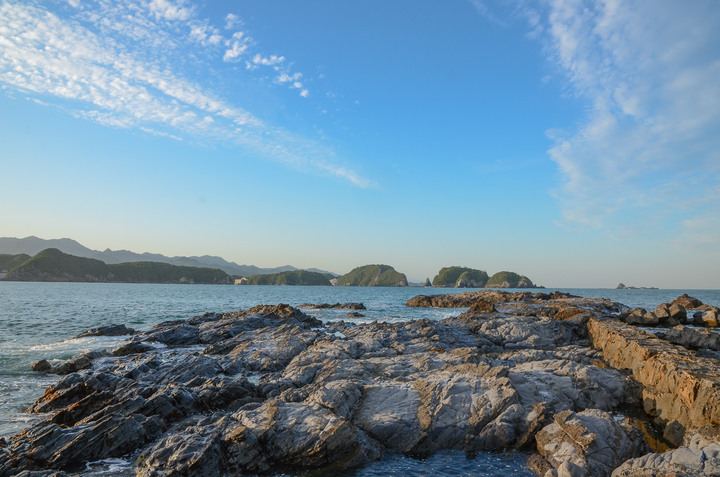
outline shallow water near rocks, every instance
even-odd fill
[[[304,309],[306,313],[325,321],[383,321],[392,322],[416,319],[441,319],[461,313],[464,309],[411,308],[404,305],[408,299],[419,294],[442,294],[467,290],[413,288],[310,287],[105,284],[0,282],[0,437],[16,433],[42,417],[21,412],[40,397],[46,387],[57,381],[57,377],[31,372],[30,364],[40,359],[67,359],[79,353],[102,348],[113,348],[125,337],[99,337],[72,339],[79,333],[90,328],[117,323],[140,330],[145,330],[160,322],[187,318],[207,312],[226,312],[246,309],[259,304],[287,303],[295,306],[305,303],[331,303],[362,302],[368,309],[361,312],[365,317],[346,317],[348,310],[326,309]],[[388,456],[382,461],[346,475],[366,476],[389,475],[532,475],[525,467],[526,453],[479,454],[475,459],[467,459],[462,452],[447,451],[422,460],[399,456]],[[720,291],[696,290],[624,290],[602,289],[560,289],[574,294],[596,298],[606,298],[623,303],[631,308],[638,307],[653,309],[657,304],[670,301],[685,292],[708,304],[720,306]],[[132,475],[132,464],[126,460],[112,460],[95,463],[77,475]],[[288,475],[299,476],[319,475],[308,472]]]

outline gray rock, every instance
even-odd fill
[[[52,365],[51,364],[48,360],[44,359],[39,361],[32,363],[31,367],[33,371],[40,372],[48,372],[52,369]]]
[[[79,334],[75,338],[89,337],[98,336],[117,336],[132,335],[136,332],[134,329],[126,327],[126,325],[122,324],[114,324],[90,329]]]
[[[638,326],[648,326],[650,327],[658,325],[660,321],[656,315],[641,308],[636,308],[628,314],[623,317],[623,321],[628,324]]]
[[[589,409],[576,413],[569,410],[554,415],[553,423],[545,427],[536,434],[537,450],[553,468],[557,469],[557,475],[577,476],[590,475],[599,477],[610,476],[614,469],[626,460],[646,453],[649,449],[642,436],[641,432],[626,419],[622,417],[615,417],[603,411],[595,409]]]
[[[690,328],[681,325],[672,328],[663,335],[663,338],[671,342],[693,350],[707,349],[715,351],[720,351],[720,334],[707,330],[702,330]]]
[[[141,454],[138,460],[137,475],[142,477],[183,476],[200,475],[210,477],[219,477],[224,475],[222,437],[230,419],[225,415],[219,415],[198,420],[192,418],[183,426],[178,426],[173,433],[165,437]]]
[[[332,464],[341,469],[364,465],[381,457],[380,446],[350,422],[315,403],[287,403],[271,400],[258,407],[241,410],[234,414],[223,435],[223,443],[230,473],[265,472],[275,465],[310,467],[321,467]]]
[[[333,323],[330,327],[287,305],[256,307],[243,312],[199,315],[187,321],[166,322],[136,335],[113,352],[113,359],[96,359],[86,371],[66,375],[29,409],[49,415],[25,433],[9,439],[0,458],[0,474],[29,470],[59,470],[89,462],[121,455],[140,455],[134,470],[141,475],[227,475],[316,468],[320,472],[354,468],[380,458],[383,452],[426,455],[445,448],[474,452],[529,447],[553,414],[565,410],[579,412],[590,407],[609,411],[640,400],[637,384],[618,371],[602,366],[600,353],[589,346],[586,324],[591,316],[606,320],[606,312],[618,313],[620,305],[563,295],[483,293],[483,303],[460,315],[442,321],[420,320],[401,323]],[[587,468],[574,461],[557,465],[551,472],[575,475]]]

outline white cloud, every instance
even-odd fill
[[[156,135],[179,139],[214,139],[235,144],[259,155],[303,171],[335,176],[362,186],[369,183],[348,169],[335,165],[338,161],[326,162],[333,152],[312,140],[294,135],[280,128],[266,123],[241,107],[222,99],[202,85],[190,79],[196,77],[196,68],[215,60],[201,55],[221,53],[224,48],[191,48],[200,44],[212,45],[219,32],[184,3],[142,0],[116,3],[110,0],[97,0],[92,4],[84,2],[70,18],[49,11],[46,6],[20,3],[0,3],[0,83],[3,93],[11,96],[18,91],[36,101],[60,108],[75,116],[116,128],[135,128]],[[230,55],[243,55],[252,43],[245,33],[237,32],[230,40]],[[260,56],[260,62],[280,64],[282,56]],[[156,11],[156,22],[148,13]],[[294,73],[291,78],[300,78],[302,74]],[[216,57],[217,67],[223,66]],[[182,69],[185,61],[191,64]]]
[[[295,73],[291,75],[289,73],[285,72],[281,72],[276,79],[277,82],[281,84],[285,83],[296,82],[301,78],[302,78],[302,73]]]
[[[225,29],[231,29],[236,27],[242,24],[240,17],[232,13],[230,13],[226,15],[225,20]]]
[[[188,20],[192,15],[192,8],[186,7],[184,1],[180,1],[174,2],[170,0],[150,0],[149,7],[150,11],[155,15],[156,19],[163,19],[173,21],[181,21]]]
[[[240,56],[249,50],[250,40],[243,32],[235,32],[230,40],[226,42],[227,49],[224,54],[223,61],[230,62],[240,61]]]
[[[285,61],[285,56],[271,55],[268,57],[264,57],[260,54],[256,54],[252,59],[252,64],[260,66],[272,66],[280,64]]]
[[[191,39],[205,46],[220,44],[223,38],[217,29],[211,26],[205,25],[198,24],[194,25],[191,25],[189,35]]]
[[[720,29],[720,11],[712,0],[688,2],[669,0],[658,5],[651,2],[608,0],[602,2],[549,0],[539,10],[527,9],[533,13],[542,12],[544,27],[530,26],[543,33],[548,56],[558,64],[568,79],[570,90],[589,104],[587,116],[578,129],[555,137],[557,143],[549,152],[564,177],[564,186],[556,193],[563,203],[565,220],[603,227],[617,226],[623,222],[644,223],[648,217],[682,212],[720,217],[720,204],[708,204],[703,198],[706,190],[720,179],[720,44],[717,40]],[[689,181],[697,182],[696,190],[686,188]]]
[[[507,22],[502,20],[495,14],[493,10],[489,8],[485,2],[481,0],[469,0],[472,5],[475,9],[479,15],[491,22],[504,27],[508,26]]]

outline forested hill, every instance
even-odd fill
[[[113,264],[107,264],[99,260],[73,256],[51,248],[42,251],[11,269],[3,279],[9,281],[89,282],[152,283],[231,284],[233,279],[226,273],[218,269],[199,267],[179,266],[156,262],[137,262]]]

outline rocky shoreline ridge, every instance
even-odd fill
[[[468,307],[467,311],[441,321],[419,320],[395,323],[323,323],[291,305],[258,306],[243,312],[206,314],[188,319],[162,323],[140,333],[119,325],[87,331],[85,335],[130,335],[116,349],[92,351],[55,366],[46,361],[34,364],[37,371],[63,375],[28,411],[48,415],[18,435],[0,441],[0,475],[60,476],[85,469],[85,463],[120,457],[131,459],[137,476],[238,475],[313,469],[330,472],[361,467],[391,453],[422,457],[443,449],[462,449],[469,457],[480,451],[531,450],[528,466],[537,476],[720,476],[720,335],[705,329],[717,325],[717,309],[684,296],[653,311],[631,310],[618,303],[563,294],[485,290],[476,292],[414,297],[408,306]]]

